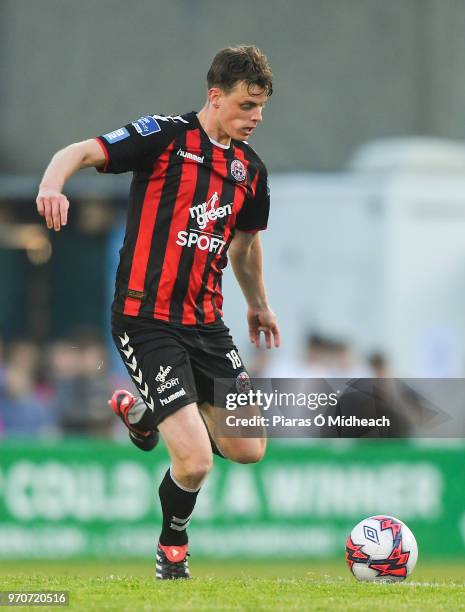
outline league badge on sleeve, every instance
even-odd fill
[[[128,130],[124,127],[118,129],[104,135],[103,136],[108,143],[111,144],[122,140],[130,136]]]
[[[156,119],[152,116],[145,116],[140,118],[136,121],[132,123],[134,127],[141,136],[147,136],[161,131],[160,126]]]

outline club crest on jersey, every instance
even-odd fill
[[[237,376],[236,381],[236,388],[239,394],[240,393],[247,393],[251,388],[251,381],[249,376],[247,372],[243,371]]]
[[[242,161],[238,160],[239,159],[234,159],[231,163],[231,174],[237,182],[244,182],[247,176],[247,172],[245,166]]]
[[[147,136],[161,131],[161,127],[157,121],[153,116],[145,116],[140,118],[136,121],[131,123],[137,131],[141,136]]]

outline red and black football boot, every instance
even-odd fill
[[[151,451],[158,443],[159,439],[159,435],[158,431],[140,429],[136,427],[130,422],[131,418],[137,417],[137,423],[146,410],[149,410],[142,399],[143,398],[133,396],[129,391],[123,390],[118,390],[113,393],[111,400],[108,402],[114,413],[119,416],[128,429],[131,441],[140,449],[144,451]],[[129,411],[131,411],[131,415],[128,415]]]
[[[188,562],[188,545],[178,546],[165,546],[158,543],[156,557],[156,579],[164,580],[179,579],[189,579],[190,577]]]

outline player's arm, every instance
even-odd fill
[[[247,314],[250,340],[259,348],[260,342],[260,332],[264,332],[266,348],[272,348],[272,339],[276,348],[280,346],[280,334],[275,315],[269,306],[263,277],[262,256],[262,250],[258,232],[254,233],[245,232],[237,230],[229,248],[229,256],[235,274],[248,305],[248,310]]]
[[[81,142],[72,144],[57,152],[53,157],[44,174],[39,187],[39,191],[36,201],[38,213],[45,218],[48,229],[54,228],[56,232],[67,223],[67,215],[70,202],[62,192],[64,185],[69,178],[82,168],[91,167],[102,167],[106,161],[105,153],[95,138]]]

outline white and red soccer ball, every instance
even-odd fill
[[[353,528],[346,542],[346,551],[345,555],[349,568],[356,579],[362,581],[395,582],[405,580],[414,570],[418,555],[418,547],[414,536],[410,529],[401,521],[392,516],[378,515],[364,519]]]

